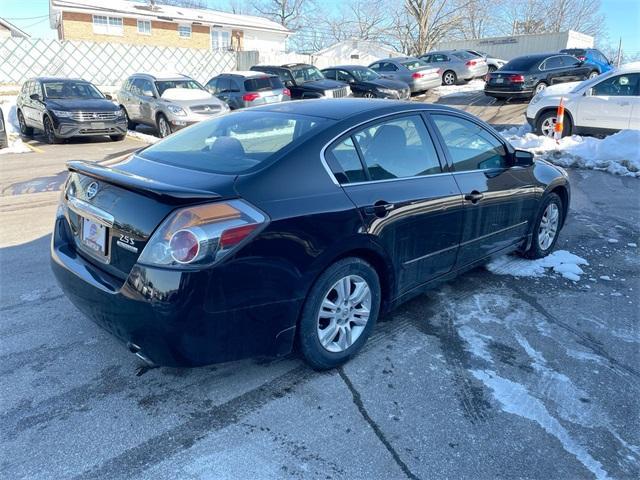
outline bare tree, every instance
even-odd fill
[[[594,36],[598,36],[602,34],[604,29],[604,17],[600,12],[601,3],[600,0],[547,0],[549,14],[547,20],[546,30],[550,32],[559,32],[569,30],[574,30],[586,34]]]
[[[261,14],[292,30],[295,30],[300,27],[302,17],[305,12],[305,7],[309,2],[306,0],[256,0],[253,5],[254,9]]]

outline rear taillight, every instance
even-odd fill
[[[416,72],[412,74],[412,78],[417,79],[422,78],[423,76],[423,74],[418,72]]]
[[[168,216],[152,236],[138,260],[139,263],[154,266],[181,268],[189,266],[198,267],[214,264],[238,248],[268,224],[267,216],[242,200],[232,200],[225,202],[218,202],[179,209]]]
[[[470,60],[465,63],[466,66],[475,66],[477,62],[474,60]]]
[[[584,56],[578,56],[577,58],[579,59],[577,60],[584,61],[586,60],[586,57]]]
[[[261,94],[253,92],[255,93],[247,93],[243,95],[242,99],[245,101],[251,102],[261,97],[260,96],[260,95]]]
[[[508,78],[511,83],[524,83],[524,77],[525,76],[517,74],[519,75],[510,75]]]
[[[288,88],[284,88],[283,91],[283,95],[286,96],[291,97],[291,92]]]

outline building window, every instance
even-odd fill
[[[190,38],[192,33],[191,26],[192,25],[179,25],[178,28],[178,32],[180,37],[183,38]]]
[[[123,19],[118,17],[103,16],[99,15],[93,15],[93,31],[95,34],[112,35],[116,35],[120,36],[123,35]]]
[[[211,29],[211,46],[212,50],[229,50],[231,46],[231,35],[229,31],[219,30],[215,30]]]
[[[147,35],[151,35],[151,21],[137,20],[137,30],[139,34]]]

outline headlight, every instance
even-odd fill
[[[119,109],[116,113],[116,117],[118,118],[126,116],[125,115],[125,113],[123,109]]]
[[[52,110],[52,112],[56,117],[61,118],[71,118],[72,116],[72,112],[68,111]]]
[[[168,105],[167,108],[170,112],[178,116],[185,116],[186,114],[185,110],[181,107],[176,105]]]
[[[376,89],[380,92],[384,94],[391,95],[397,95],[397,91],[392,89],[382,88],[380,88]]]

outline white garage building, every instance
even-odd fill
[[[439,43],[434,50],[464,49],[471,49],[486,52],[497,58],[508,60],[523,55],[537,53],[555,52],[567,48],[592,48],[594,44],[594,37],[570,30],[565,32],[544,34],[518,35],[502,37],[490,37],[478,39],[460,40],[452,40]]]

